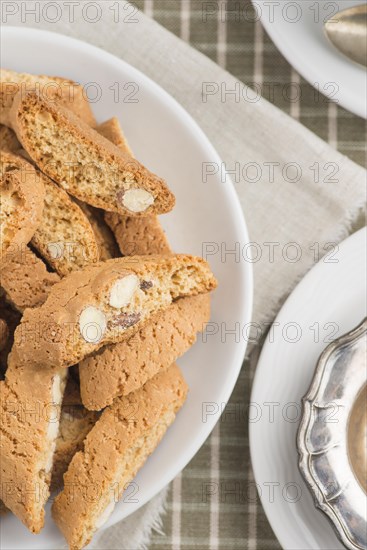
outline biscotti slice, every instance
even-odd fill
[[[50,367],[40,369],[31,366],[21,367],[13,350],[9,357],[9,363],[5,381],[0,382],[0,452],[1,500],[24,524],[32,533],[38,533],[43,528],[45,515],[44,508],[50,493],[49,488],[59,423],[63,391],[65,386],[66,370],[58,371]]]
[[[141,217],[122,216],[114,212],[105,212],[105,219],[106,222],[113,232],[121,253],[128,256],[135,255],[167,254],[172,252],[166,236],[156,215],[152,215]],[[115,145],[122,151],[132,156],[133,154],[117,118],[115,117],[97,126],[96,130]]]
[[[134,156],[120,125],[119,120],[115,117],[114,117],[96,126],[96,131],[118,147],[122,151],[126,153],[132,157]]]
[[[98,248],[100,260],[105,261],[109,259],[120,257],[121,255],[113,233],[105,221],[103,211],[102,211],[76,199],[77,203],[87,218],[93,230]]]
[[[63,483],[63,476],[67,469],[74,455],[83,448],[84,439],[94,426],[100,415],[99,413],[92,411],[87,411],[84,407],[75,405],[63,405],[60,418],[59,434],[56,443],[56,447],[53,462],[51,485],[51,490],[56,490],[60,489]]]
[[[65,488],[55,499],[52,510],[53,518],[64,535],[71,550],[78,550],[85,547],[90,541],[97,530],[107,521],[126,486],[133,479],[148,457],[154,450],[175,418],[177,412],[182,406],[187,396],[187,386],[177,366],[173,365],[167,370],[158,374],[141,388],[125,397],[116,399],[112,406],[104,410],[100,418],[85,439],[84,450],[75,455],[64,478]]]
[[[94,232],[87,218],[77,204],[71,199],[67,193],[42,173],[37,171],[45,190],[44,208],[41,221],[32,238],[32,244],[47,262],[59,275],[63,276],[74,270],[99,261],[99,249]],[[0,167],[1,173],[6,174],[18,169],[25,173],[33,167],[20,156],[9,153],[2,153]]]
[[[30,241],[41,221],[44,201],[45,190],[42,181],[34,169],[27,171],[21,171],[17,170],[4,174],[0,178],[0,259],[3,264],[9,250],[26,245]]]
[[[121,254],[128,256],[135,255],[166,254],[172,253],[168,240],[159,220],[158,216],[152,215],[142,218],[123,216],[108,211],[105,215],[105,221],[112,231],[119,247]]]
[[[59,103],[72,111],[89,125],[94,126],[96,122],[92,112],[86,95],[82,86],[70,80],[59,77],[52,77],[41,75],[33,75],[25,73],[19,73],[10,70],[0,69],[0,105],[1,109],[0,118],[0,122],[7,126],[11,125],[9,116],[9,112],[14,100],[15,95],[19,92],[23,95],[32,90],[37,90],[48,100]]]
[[[174,207],[174,197],[163,180],[150,172],[137,161],[123,152],[65,108],[54,105],[36,93],[30,92],[23,98],[20,93],[15,97],[11,113],[12,126],[24,148],[41,170],[55,181],[68,192],[88,204],[106,210],[131,215],[145,215],[153,213],[166,213]]]
[[[1,175],[18,170],[22,172],[27,173],[33,174],[33,170],[36,172],[36,177],[43,183],[42,175],[39,171],[35,170],[34,166],[21,155],[23,150],[21,149],[16,152],[8,151],[1,150],[0,159],[0,171]]]
[[[15,152],[21,149],[21,145],[16,136],[13,130],[8,127],[4,125],[0,124],[0,149],[3,151]]]
[[[72,271],[80,269],[92,263],[96,263],[100,258],[98,245],[95,234],[88,219],[78,205],[71,199],[67,193],[48,178],[43,175],[46,193],[44,211],[42,221],[32,239],[32,245],[37,249],[47,262],[60,276],[64,276]]]
[[[210,317],[210,302],[205,294],[200,296],[183,298],[176,301],[166,310],[160,313],[128,341],[106,347],[80,362],[79,367],[81,396],[83,403],[87,409],[100,410],[113,402],[114,398],[126,395],[142,386],[157,373],[166,369],[190,348],[196,341],[197,333],[203,331]]]
[[[60,277],[55,273],[49,272],[44,262],[34,254],[34,252],[28,247],[24,247],[12,253],[8,252],[4,268],[0,272],[0,282],[6,293],[7,299],[18,311],[22,312],[27,308],[32,308],[40,306],[46,301],[49,292],[55,283],[60,282]]]
[[[71,274],[60,282],[53,286],[45,303],[40,308],[25,310],[20,326],[16,330],[14,347],[19,352],[19,356],[26,358],[27,364],[61,367],[75,365],[83,358],[99,349],[104,345],[126,340],[146,324],[154,313],[167,308],[175,300],[181,297],[205,293],[216,287],[216,281],[207,263],[200,258],[183,255],[144,256],[129,257],[110,260]]]

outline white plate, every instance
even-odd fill
[[[266,30],[275,44],[284,56],[297,71],[323,94],[337,102],[350,111],[362,117],[367,118],[367,81],[364,68],[351,61],[336,49],[328,40],[323,30],[323,24],[330,16],[335,16],[338,11],[354,6],[365,3],[365,0],[298,0],[294,1],[282,0],[252,0],[258,15]],[[326,98],[320,95],[318,101],[325,102]]]
[[[83,83],[96,82],[102,98],[93,106],[99,122],[118,115],[138,159],[166,179],[176,195],[177,205],[173,213],[161,217],[174,250],[202,255],[203,243],[217,243],[219,251],[207,257],[220,283],[213,300],[212,322],[232,327],[235,321],[246,323],[250,321],[253,289],[251,264],[242,260],[237,264],[231,255],[224,262],[220,253],[221,244],[231,250],[236,242],[246,244],[249,240],[241,208],[232,185],[221,183],[220,173],[208,183],[202,182],[202,162],[222,162],[202,131],[177,102],[151,80],[123,61],[101,50],[76,40],[56,34],[32,29],[6,27],[1,30],[1,65],[6,68],[38,74],[42,73],[69,77]],[[207,342],[200,341],[180,362],[191,390],[188,400],[172,428],[136,478],[137,490],[135,495],[119,503],[107,526],[125,518],[154,496],[182,470],[207,438],[219,417],[218,412],[202,420],[203,402],[222,404],[228,400],[240,371],[246,347],[246,342],[236,343],[230,337],[223,341],[219,330],[216,335],[208,336]],[[2,519],[0,547],[7,549],[52,549],[60,547],[62,539],[52,521],[48,520],[45,530],[37,537],[30,534],[16,519],[10,516]],[[121,101],[115,104],[112,88],[120,87]],[[137,103],[126,103],[126,97],[136,91]],[[212,250],[217,246],[211,244],[206,247]]]
[[[307,391],[311,382],[318,357],[329,341],[347,332],[360,323],[366,314],[366,260],[367,229],[362,229],[342,243],[338,249],[319,262],[305,277],[286,302],[276,319],[265,344],[257,368],[251,398],[250,445],[252,462],[256,481],[264,508],[274,532],[285,550],[334,550],[343,549],[326,517],[314,507],[313,500],[298,470],[298,456],[296,446],[296,437],[301,411],[301,400]],[[330,409],[330,421],[337,420],[337,411]]]

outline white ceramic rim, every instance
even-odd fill
[[[298,300],[303,288],[307,288],[312,281],[319,278],[323,271],[324,264],[320,260],[305,276],[298,284],[283,305],[274,321],[274,325],[282,319],[289,308],[294,309],[294,303]],[[290,541],[287,532],[287,526],[278,521],[278,517],[275,517],[271,503],[266,500],[264,494],[260,494],[260,499],[267,518],[282,548],[292,550],[294,546],[289,546]],[[260,485],[264,473],[263,469],[260,470],[257,465],[256,458],[259,451],[257,442],[260,434],[257,429],[257,424],[249,421],[249,431],[250,453],[251,460],[255,481]],[[253,403],[259,401],[259,397],[262,393],[260,389],[263,376],[262,365],[265,356],[268,352],[269,342],[267,342],[262,349],[258,362],[253,383],[250,402]],[[367,236],[367,228],[364,227],[344,240],[340,246],[348,250],[357,243],[365,244]],[[298,469],[297,435],[294,440],[294,444]],[[303,396],[308,390],[310,386],[306,386]]]

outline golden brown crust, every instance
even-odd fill
[[[10,356],[5,381],[0,382],[0,444],[1,466],[1,487],[0,498],[9,509],[34,533],[38,533],[44,525],[44,506],[48,499],[53,457],[57,435],[63,389],[65,381],[65,370],[59,371],[49,368],[38,369],[31,366],[21,367],[13,351]]]
[[[8,127],[4,125],[0,124],[0,148],[2,151],[15,152],[21,149],[21,145],[16,136],[13,130]]]
[[[0,283],[6,292],[8,301],[19,311],[22,312],[27,308],[32,308],[41,306],[46,300],[49,292],[53,285],[61,280],[57,273],[52,273],[48,271],[44,262],[35,255],[29,247],[25,247],[15,251],[11,256],[8,252],[7,262],[5,266],[0,272]]]
[[[182,255],[170,256],[144,256],[113,259],[71,274],[59,283],[53,286],[45,303],[39,308],[25,310],[20,326],[16,330],[14,348],[21,357],[26,357],[28,364],[47,365],[51,364],[56,367],[69,366],[77,363],[86,356],[98,350],[104,345],[127,340],[148,322],[153,314],[168,307],[172,301],[181,297],[205,293],[215,288],[217,283],[207,263],[200,258]],[[134,289],[126,305],[116,307],[111,302],[116,286],[127,277],[134,282]]]
[[[14,170],[1,175],[0,182],[0,239],[1,243],[0,254],[0,259],[4,265],[7,261],[8,252],[26,245],[30,241],[41,221],[44,202],[45,190],[41,179],[29,164],[27,170]]]
[[[105,215],[106,222],[113,232],[122,254],[128,256],[135,255],[168,254],[172,253],[168,240],[165,233],[162,228],[158,216],[152,215],[143,218],[139,218],[127,216],[122,216],[108,211]]]
[[[64,478],[66,487],[55,499],[52,510],[53,518],[64,535],[71,550],[78,550],[86,546],[91,539],[104,512],[120,498],[126,484],[132,480],[147,458],[159,443],[169,425],[173,422],[176,413],[183,404],[187,394],[187,386],[177,366],[174,365],[167,370],[158,374],[143,387],[123,398],[116,399],[113,405],[105,410],[86,438],[84,444],[84,450],[75,455]],[[95,495],[91,500],[90,487]],[[117,488],[111,495],[111,487]]]
[[[93,229],[86,216],[65,191],[58,186],[42,173],[36,170],[45,190],[45,197],[42,218],[39,225],[32,238],[32,244],[47,262],[59,275],[63,276],[74,270],[79,269],[91,263],[99,261],[99,250]],[[5,174],[14,170],[19,170],[26,173],[32,169],[31,165],[20,156],[8,153],[2,153],[1,160],[1,173]]]
[[[81,394],[83,403],[86,408],[92,410],[100,410],[113,402],[114,398],[126,395],[142,386],[151,378],[159,372],[166,369],[192,346],[196,340],[197,333],[203,331],[210,317],[210,299],[208,293],[200,296],[184,298],[176,301],[166,310],[160,313],[128,341],[106,347],[81,362],[79,366]]]
[[[30,92],[23,99],[20,93],[15,97],[11,111],[12,126],[24,148],[43,172],[74,196],[87,203],[105,210],[118,212],[124,214],[141,216],[153,213],[165,213],[173,208],[175,200],[164,181],[150,172],[136,160],[125,154],[68,110],[44,100],[38,93]],[[136,193],[143,193],[138,202]]]
[[[69,109],[91,126],[95,126],[96,122],[92,112],[87,98],[82,86],[70,80],[58,77],[52,77],[41,75],[33,75],[2,69],[0,71],[0,122],[7,126],[11,126],[9,114],[15,96],[20,90],[22,95],[31,90],[39,90],[46,98],[53,102],[57,102]]]

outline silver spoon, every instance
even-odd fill
[[[367,4],[363,4],[358,6],[341,11],[326,22],[324,26],[326,34],[333,45],[345,55],[354,61],[362,65],[367,66]]]

